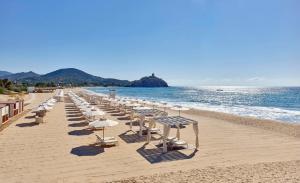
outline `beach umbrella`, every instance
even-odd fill
[[[106,136],[104,135],[105,133],[104,131],[106,127],[111,127],[115,126],[119,124],[119,122],[111,120],[106,120],[100,121],[102,120],[98,120],[94,121],[90,123],[89,122],[89,126],[96,128],[103,128],[103,138]]]
[[[48,100],[48,102],[55,103],[58,101],[52,98]]]
[[[161,104],[158,102],[155,101],[151,102],[147,105],[151,105],[153,108],[154,109],[156,107],[160,107]]]
[[[85,115],[90,117],[97,116],[101,116],[105,115],[105,112],[98,110],[93,111],[91,110],[92,111],[87,111],[83,113]]]
[[[40,106],[44,107],[44,109],[48,111],[54,108],[51,108],[53,107],[46,105],[48,104],[43,104]]]
[[[147,104],[145,103],[149,102],[144,99],[138,99],[137,101],[142,104]]]
[[[132,109],[137,110],[144,110],[151,109],[153,108],[142,106],[138,106],[140,107],[135,107]]]
[[[174,106],[169,104],[165,102],[159,102],[158,105],[158,107],[164,108],[164,112],[165,112],[167,108],[173,108]]]
[[[139,99],[132,98],[128,99],[128,100],[134,103],[138,103],[139,101]]]
[[[175,106],[170,109],[179,111],[179,117],[180,115],[181,110],[182,111],[186,111],[191,109],[177,105]]]
[[[128,104],[124,104],[128,107],[140,107],[142,105],[138,103],[126,103]]]
[[[127,101],[122,100],[122,101],[117,102],[121,105],[126,105],[130,103]]]
[[[33,113],[42,111],[46,111],[46,108],[42,105],[36,108],[32,111]]]
[[[45,104],[51,107],[55,105],[55,104],[51,102],[48,102]]]

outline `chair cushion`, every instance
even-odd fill
[[[186,145],[187,143],[183,140],[175,140],[171,142],[173,143],[171,144],[176,145]]]

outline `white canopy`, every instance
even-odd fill
[[[104,128],[106,127],[110,127],[115,126],[119,124],[119,122],[111,120],[106,120],[102,121],[100,120],[96,120],[96,121],[89,123],[89,126],[96,128],[103,128],[103,138],[105,137],[104,132]]]
[[[119,124],[119,122],[111,120],[106,120],[100,121],[102,120],[98,120],[94,121],[90,123],[89,122],[89,126],[97,128],[102,128],[115,126]]]
[[[177,105],[175,106],[170,109],[179,111],[179,117],[180,115],[181,110],[182,111],[186,111],[191,109]]]
[[[105,115],[105,112],[99,110],[91,111],[93,110],[82,113],[87,116],[101,116]]]

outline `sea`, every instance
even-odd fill
[[[224,86],[220,87],[212,86],[207,87],[179,87],[157,88],[142,88],[120,87],[90,87],[85,89],[98,93],[108,94],[110,89],[115,89],[117,96],[128,97],[153,101],[170,103],[172,105],[179,105],[192,108],[211,111],[222,112],[241,116],[256,117],[254,118],[276,120],[291,123],[296,123],[300,124],[300,87],[248,87]]]

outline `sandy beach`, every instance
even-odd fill
[[[126,121],[117,116],[108,115],[105,117],[121,122],[118,126],[108,128],[105,132],[107,136],[113,136],[117,138],[120,146],[105,148],[93,145],[96,141],[95,133],[101,135],[103,131],[94,131],[86,130],[85,121],[72,107],[72,103],[66,97],[65,102],[57,103],[53,110],[47,113],[45,119],[46,123],[36,125],[30,112],[0,132],[0,182],[128,182],[300,182],[300,154],[299,125],[292,126],[285,124],[279,124],[290,130],[278,130],[277,122],[273,122],[276,127],[263,127],[267,121],[261,125],[261,120],[231,116],[204,111],[195,111],[183,112],[183,116],[199,121],[199,132],[200,147],[197,152],[192,148],[183,150],[173,151],[162,155],[156,146],[157,141],[153,140],[150,145],[145,145],[145,141],[132,132],[126,133],[129,128]],[[52,96],[54,94],[34,94],[27,99],[30,103],[25,109],[31,109]],[[195,139],[192,126],[182,129],[182,138],[193,146]],[[168,111],[170,115],[174,115],[178,112]],[[171,135],[175,135],[176,130],[171,130]]]

